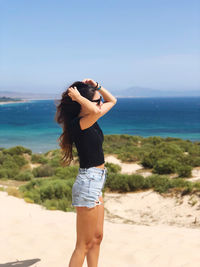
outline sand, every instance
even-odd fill
[[[200,198],[198,194],[180,196],[180,194],[176,196],[172,197],[166,194],[163,196],[158,193],[152,190],[148,190],[143,192],[129,193],[106,193],[104,197],[106,211],[106,216],[105,218],[112,222],[116,222],[134,224],[141,225],[141,224],[150,226],[155,225],[166,225],[196,228],[200,229]]]
[[[134,173],[138,170],[143,169],[143,166],[139,164],[135,163],[124,163],[120,161],[122,160],[117,159],[116,156],[112,155],[107,155],[109,156],[105,156],[105,161],[111,163],[117,164],[121,166],[121,173],[124,173],[129,174]]]
[[[198,194],[191,196],[187,195],[183,197],[177,195],[173,197],[166,194],[163,196],[151,190],[146,191],[120,194],[118,193],[105,193],[104,197],[105,205],[104,237],[102,242],[99,263],[98,267],[196,267],[200,266],[200,199]],[[76,237],[76,213],[72,212],[54,211],[50,211],[39,205],[26,203],[23,199],[10,196],[5,192],[0,192],[0,266],[4,267],[15,266],[50,267],[67,267],[75,245]],[[122,167],[121,173],[143,173],[147,176],[152,173],[144,170],[142,166],[136,163],[131,164],[123,163],[114,156],[110,155],[105,157],[106,161],[118,164]],[[199,178],[199,167],[193,171],[191,179]],[[33,164],[31,169],[37,166]],[[83,266],[87,266],[86,260]]]
[[[15,266],[14,262],[18,261],[16,265],[21,266],[46,267],[67,267],[69,260],[74,248],[76,234],[75,230],[76,214],[72,212],[52,211],[47,210],[40,205],[27,203],[23,200],[9,195],[5,192],[0,192],[0,213],[1,217],[0,224],[0,228],[1,232],[0,237],[0,266]],[[99,263],[99,267],[153,267],[157,266],[162,267],[199,267],[200,257],[199,251],[200,247],[200,233],[199,229],[183,227],[172,226],[161,224],[153,225],[149,222],[150,226],[136,224],[113,222],[109,219],[105,219],[104,228],[104,237],[102,242]],[[133,205],[132,207],[136,213],[138,202],[134,197],[132,202],[128,195],[129,199],[123,200],[128,205]],[[117,204],[111,201],[104,206],[109,210],[117,209]],[[154,201],[152,205],[159,214],[160,211]],[[105,196],[106,203],[111,195]],[[27,263],[27,265],[20,265],[20,263]],[[142,202],[140,209],[145,205]],[[85,260],[84,267],[87,265]]]

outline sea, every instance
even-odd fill
[[[136,136],[149,137],[149,136],[172,137],[180,138],[185,140],[200,141],[200,97],[156,97],[138,98],[118,98],[117,104],[106,114],[97,121],[103,131],[104,135],[117,134],[126,134]],[[58,139],[62,132],[62,128],[55,122],[54,118],[56,110],[56,100],[30,100],[29,102],[0,105],[0,147],[7,148],[19,145],[29,148],[35,153],[43,153],[53,149],[59,148]]]

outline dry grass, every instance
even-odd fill
[[[12,187],[8,187],[4,190],[9,194],[7,195],[11,195],[15,197],[22,198],[23,198],[23,196],[18,190],[16,187],[10,186]]]

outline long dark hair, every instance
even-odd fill
[[[62,98],[61,98],[56,106],[56,111],[55,118],[56,122],[62,126],[63,130],[63,131],[59,138],[57,139],[61,148],[62,155],[62,159],[61,163],[63,166],[70,165],[70,164],[73,159],[73,155],[72,151],[73,141],[70,135],[69,128],[69,124],[74,118],[78,116],[81,110],[81,105],[77,102],[72,100],[68,95],[67,89],[70,87],[74,87],[75,86],[82,96],[88,99],[88,100],[92,100],[96,89],[92,86],[84,83],[80,81],[76,81],[67,88],[62,94]]]

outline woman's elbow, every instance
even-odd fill
[[[117,102],[117,98],[114,98],[112,102],[113,102],[114,106]]]
[[[117,98],[115,98],[114,104],[118,103],[117,102]]]

